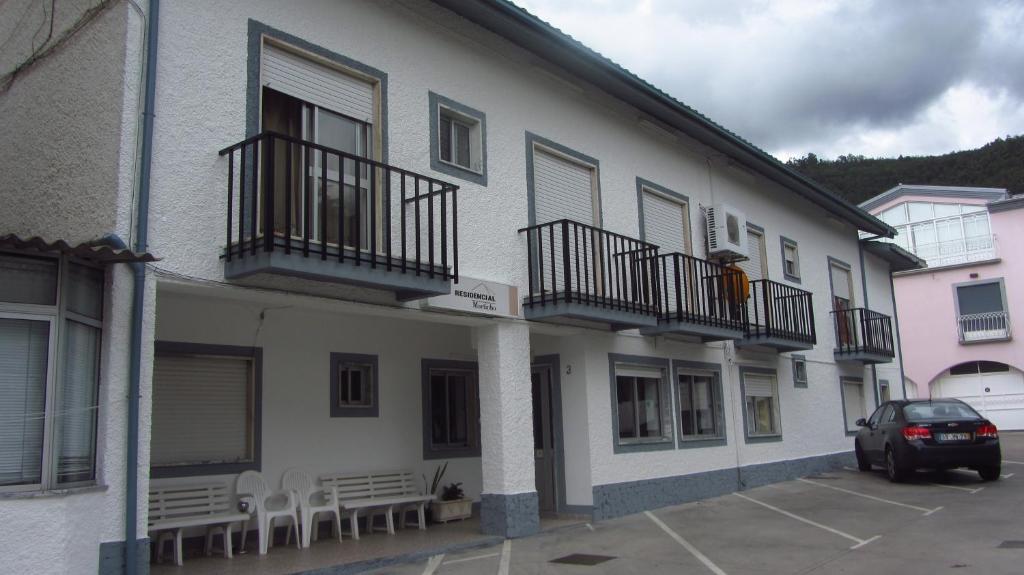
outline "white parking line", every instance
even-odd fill
[[[492,553],[488,554],[448,560],[443,562],[444,565],[449,565],[478,560],[497,557],[501,554],[499,553]]]
[[[508,575],[510,567],[510,560],[512,540],[510,539],[504,539],[498,571],[498,575]]]
[[[643,512],[658,526],[667,534],[671,537],[705,565],[708,569],[717,575],[728,575],[696,548],[649,511]]]
[[[849,548],[852,550],[859,548],[881,538],[881,535],[877,535],[865,540],[836,529],[832,528],[797,515],[779,508],[738,493],[733,493],[734,495],[772,510],[796,520],[803,522],[840,536],[857,543]]]
[[[1002,463],[1007,464],[1024,465],[1024,462],[1017,461],[1003,460],[1002,459]]]
[[[943,484],[931,482],[927,483],[930,485],[967,492],[971,494],[974,494],[984,489],[984,487],[974,488],[974,489],[963,487]]]
[[[798,478],[799,481],[853,495],[906,508],[923,512],[925,516],[930,515],[943,508],[942,506],[932,509],[922,507],[890,500],[858,492],[809,480],[804,478]]]
[[[593,532],[595,530],[592,524],[590,523],[586,523],[585,525],[587,529]]]
[[[423,572],[423,575],[433,575],[438,568],[441,564],[444,558],[444,554],[438,554],[430,557],[427,563]]]
[[[1016,474],[1014,473],[1011,473],[1007,474],[1002,474],[1001,477],[1005,479],[1007,479],[1012,477]]]

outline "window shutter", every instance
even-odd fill
[[[0,319],[0,485],[34,484],[41,482],[41,473],[45,401],[49,340],[49,322],[14,319]]]
[[[231,357],[159,355],[154,362],[153,383],[153,415],[151,449],[151,461],[154,466],[164,465],[248,461],[253,459],[251,433],[253,372],[251,359]]]
[[[271,44],[264,44],[262,63],[262,83],[267,87],[366,123],[374,123],[374,85]]]
[[[839,298],[852,302],[853,300],[850,290],[850,274],[849,270],[832,264],[831,271],[833,296]]]
[[[586,166],[566,160],[541,150],[534,150],[534,186],[536,223],[540,224],[562,219],[569,219],[589,225],[594,225],[594,211],[592,187],[593,170]]]
[[[764,239],[762,234],[752,231],[748,229],[748,260],[739,262],[736,265],[745,272],[750,281],[759,280],[764,278],[763,268],[764,248]]]
[[[848,431],[855,431],[858,429],[855,423],[859,419],[865,417],[865,410],[863,390],[863,384],[845,380],[842,384],[844,397],[844,405],[846,412],[846,423]]]
[[[764,375],[744,374],[744,381],[745,395],[749,397],[774,397],[775,393],[775,381],[773,377]]]
[[[645,190],[643,194],[644,228],[646,241],[657,245],[661,248],[659,253],[669,253],[674,252],[689,253],[689,240],[686,228],[686,205]]]
[[[663,376],[662,370],[657,368],[652,368],[637,366],[616,366],[615,370],[616,376],[661,379]]]

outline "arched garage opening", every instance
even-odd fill
[[[1000,430],[1024,430],[1024,372],[1004,363],[989,361],[972,361],[956,365],[945,371],[930,383],[930,397],[935,398],[955,398],[964,401],[995,424]]]

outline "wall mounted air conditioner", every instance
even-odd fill
[[[707,210],[708,250],[711,257],[746,258],[748,253],[746,228],[747,224],[745,214],[726,204],[717,204]]]

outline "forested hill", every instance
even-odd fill
[[[1024,193],[1024,135],[998,139],[980,148],[935,156],[903,156],[894,159],[874,158],[853,155],[841,156],[834,160],[821,160],[813,154],[788,161],[788,165],[856,204],[881,193],[899,184],[973,186],[1006,188],[1012,193]]]

